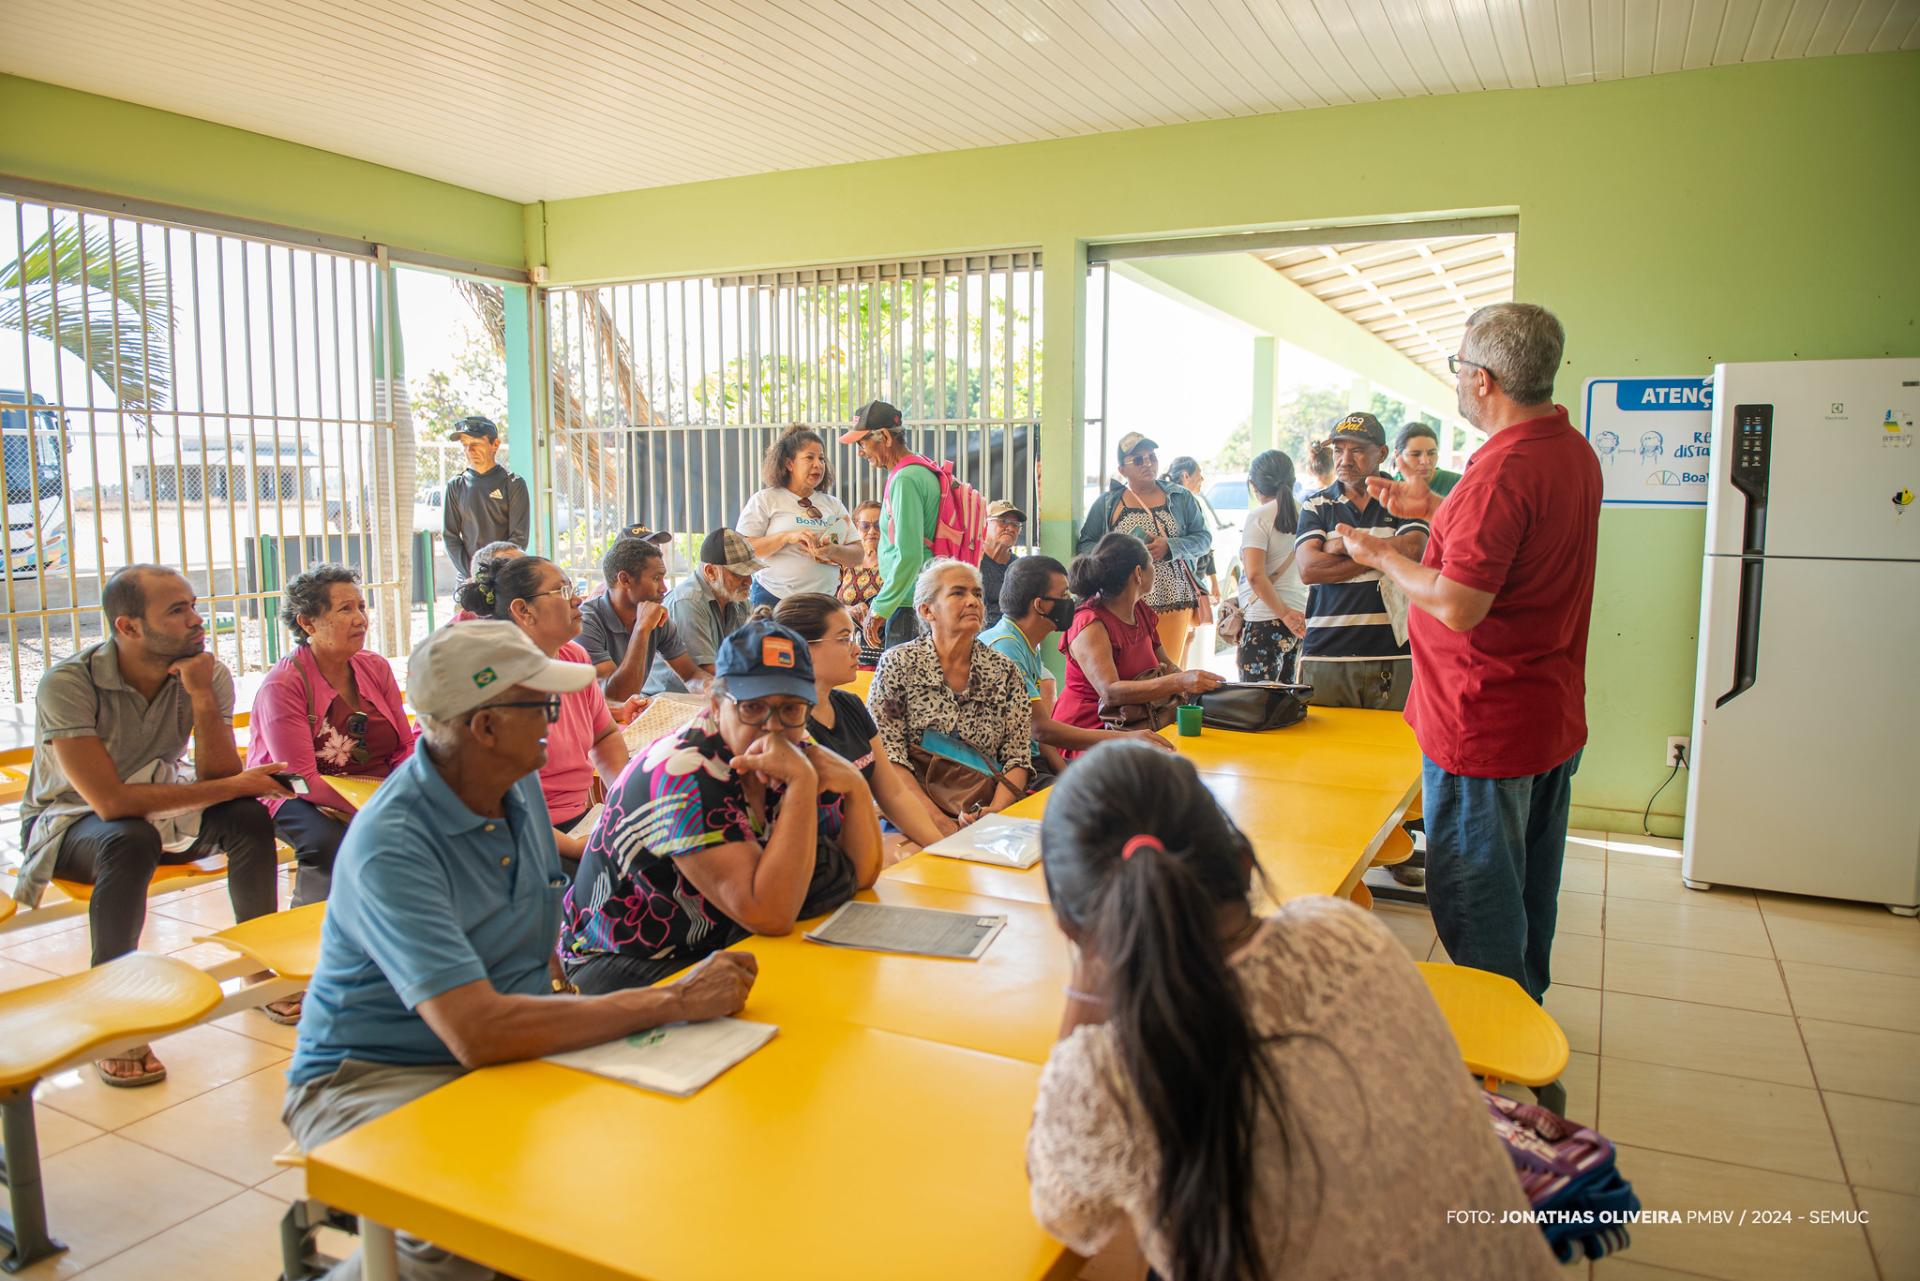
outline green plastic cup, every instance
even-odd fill
[[[1202,732],[1203,708],[1197,704],[1183,704],[1176,708],[1177,730],[1179,736],[1188,737],[1200,736]]]

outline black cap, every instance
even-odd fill
[[[632,539],[658,546],[664,546],[672,541],[674,535],[665,531],[653,531],[643,524],[633,524],[622,529],[616,537],[617,542]]]
[[[889,403],[881,400],[874,400],[861,407],[857,413],[850,429],[838,438],[840,444],[856,444],[873,431],[899,431],[903,426],[902,412]]]
[[[472,436],[498,441],[498,430],[494,422],[484,416],[469,416],[458,421],[448,439],[457,440],[464,436]]]
[[[1356,411],[1345,416],[1335,423],[1331,434],[1330,443],[1345,439],[1349,440],[1360,439],[1379,447],[1385,447],[1387,443],[1384,430],[1378,419],[1371,413]]]

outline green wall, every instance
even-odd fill
[[[1583,379],[1601,374],[1705,374],[1716,361],[1920,354],[1920,53],[1753,64],[1586,86],[1425,98],[776,174],[550,203],[528,213],[530,259],[547,263],[556,282],[599,280],[1032,244],[1046,252],[1044,431],[1048,458],[1077,457],[1077,354],[1084,349],[1084,295],[1073,272],[1089,240],[1518,211],[1518,296],[1554,307],[1570,334],[1558,399],[1577,408]],[[1690,729],[1703,514],[1610,509],[1605,515],[1589,668],[1592,739],[1577,786],[1578,820],[1629,830],[1663,776],[1664,738]],[[1048,467],[1042,514],[1052,540],[1070,517],[1072,467]],[[1677,833],[1685,779],[1659,797],[1658,830]]]
[[[524,266],[525,244],[521,207],[517,203],[375,164],[246,131],[13,76],[0,76],[0,173],[502,266]]]

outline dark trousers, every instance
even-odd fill
[[[1578,751],[1567,762],[1538,775],[1491,779],[1452,775],[1428,758],[1423,764],[1423,787],[1428,901],[1437,932],[1452,962],[1512,977],[1538,1002],[1547,991],[1570,804],[1571,782],[1581,759]]]
[[[616,953],[599,953],[578,961],[563,958],[562,963],[567,980],[583,995],[600,995],[630,989],[648,987],[690,965],[685,959],[659,959]]]
[[[91,883],[94,888],[89,907],[93,966],[136,950],[144,924],[148,890],[156,870],[164,861],[187,861],[219,850],[228,859],[228,889],[238,921],[273,913],[277,906],[274,820],[260,801],[248,796],[202,810],[199,839],[187,854],[166,857],[158,830],[145,819],[104,820],[92,814],[82,818],[63,833],[54,871],[58,878]]]
[[[306,800],[294,799],[282,803],[273,824],[280,837],[293,846],[296,856],[296,874],[291,906],[297,907],[325,900],[329,894],[333,865],[347,828],[347,824],[324,813],[321,808]]]
[[[901,605],[887,618],[884,632],[883,651],[917,639],[920,633],[919,620],[915,611],[910,605]]]

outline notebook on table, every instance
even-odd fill
[[[1006,915],[983,915],[855,901],[850,901],[803,937],[808,941],[849,948],[969,960],[978,959],[1009,920]]]
[[[766,1044],[778,1030],[775,1025],[721,1017],[710,1021],[671,1024],[638,1032],[598,1046],[546,1057],[546,1061],[678,1097],[689,1097]]]

